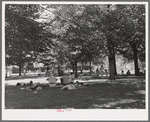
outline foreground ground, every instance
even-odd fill
[[[84,86],[74,90],[60,90],[61,86],[39,90],[38,90],[36,94],[35,91],[29,91],[23,88],[27,87],[26,86],[22,86],[6,85],[5,90],[5,108],[8,109],[64,109],[68,108],[81,109],[145,109],[145,84],[146,83],[141,80],[129,80],[123,81],[119,80],[111,83],[109,82],[95,83],[89,83],[89,85],[88,86]]]

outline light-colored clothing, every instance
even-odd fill
[[[57,85],[55,84],[49,84],[49,87],[55,87]]]
[[[72,84],[68,84],[68,85],[63,86],[62,89],[65,90],[72,90],[77,88]]]
[[[49,76],[49,87],[53,87],[56,86],[56,78],[53,76]]]
[[[73,82],[74,82],[74,75],[69,75],[69,79],[68,79],[70,83]]]
[[[101,76],[103,76],[104,72],[104,68],[102,66],[100,69]]]

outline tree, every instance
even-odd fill
[[[130,46],[133,52],[133,56],[135,68],[135,75],[139,75],[138,60],[138,50],[141,50],[141,53],[139,53],[140,56],[140,54],[145,52],[145,6],[143,5],[128,5],[124,8],[124,12],[126,13],[126,16],[123,17],[121,32],[123,34],[121,34],[123,38],[121,39],[125,42],[123,43],[128,43]],[[145,55],[144,55],[140,57],[141,60],[144,59]]]
[[[91,40],[95,42],[94,40],[99,40],[99,43],[104,43],[102,44],[105,49],[105,54],[108,55],[109,59],[110,79],[115,79],[115,74],[116,70],[115,65],[115,57],[116,49],[120,48],[123,53],[125,51],[119,47],[123,47],[128,46],[128,44],[132,45],[133,53],[135,58],[134,59],[137,59],[136,53],[136,49],[140,49],[144,51],[144,39],[142,39],[143,42],[141,47],[141,44],[136,41],[135,40],[143,38],[145,32],[143,30],[145,25],[143,19],[144,21],[144,13],[142,12],[144,9],[143,5],[138,7],[135,7],[131,5],[54,5],[55,10],[49,9],[51,5],[46,6],[46,10],[50,11],[55,15],[55,19],[53,20],[57,20],[56,25],[59,21],[59,25],[58,28],[54,30],[62,37],[64,34],[68,36],[60,40],[63,41],[72,49],[69,50],[80,50],[82,56],[78,57],[77,55],[77,58],[81,61],[93,59],[91,58],[98,54],[96,53],[101,53],[101,50],[94,52],[89,40]],[[90,39],[89,34],[91,37],[94,36],[95,31],[103,35],[103,39]],[[131,55],[132,51],[128,51]],[[135,65],[137,71],[137,63]],[[72,43],[75,46],[71,46]],[[133,41],[128,41],[132,39]],[[130,44],[133,42],[134,42],[134,44]],[[126,53],[123,54],[127,55]],[[135,27],[135,29],[132,28]],[[136,46],[134,45],[136,43]],[[126,49],[128,48],[123,48]],[[85,53],[86,50],[86,55]],[[137,62],[136,60],[134,61]]]
[[[49,38],[53,36],[49,32],[49,36],[43,29],[43,28],[42,24],[39,23],[34,20],[34,19],[38,17],[39,15],[38,16],[39,5],[26,4],[20,5],[22,4],[6,4],[5,8],[5,18],[6,22],[5,33],[5,42],[6,48],[5,46],[6,53],[10,58],[13,62],[11,62],[11,64],[15,64],[19,66],[19,75],[21,75],[21,68],[23,67],[24,63],[30,60],[34,60],[36,55],[38,55],[38,52],[41,52],[45,50],[47,46],[47,39],[50,43],[50,39]]]
[[[106,47],[108,51],[109,63],[110,75],[110,79],[115,79],[114,75],[115,69],[114,65],[115,63],[114,45],[116,37],[117,37],[116,34],[117,28],[117,24],[119,21],[120,17],[118,13],[120,12],[116,11],[116,10],[115,6],[111,5],[89,5],[88,7],[87,5],[85,10],[84,15],[93,26],[94,30],[98,31],[104,34],[105,36],[105,41],[107,46]],[[107,52],[106,53],[107,55]]]
[[[120,45],[126,46],[127,44],[124,43],[128,43],[131,47],[133,51],[132,51],[130,51],[130,55],[133,52],[134,59],[135,65],[135,73],[137,76],[138,72],[137,53],[137,48],[138,50],[140,46],[144,53],[144,48],[145,26],[145,16],[144,12],[145,10],[144,5],[90,5],[92,6],[87,6],[85,12],[85,18],[86,16],[89,22],[90,20],[91,24],[93,24],[95,29],[97,29],[101,31],[105,34],[107,45],[108,52],[109,56],[109,60],[110,76],[111,79],[114,79],[114,75],[115,69],[114,65],[115,63],[115,56],[114,47],[118,48],[118,46],[121,47]],[[138,49],[137,47],[138,45]]]

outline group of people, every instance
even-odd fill
[[[105,70],[102,64],[99,70],[97,67],[96,71],[96,75],[99,76],[99,75],[104,76],[104,73],[107,77],[108,76],[108,72],[106,68]],[[129,69],[126,73],[127,76],[131,76],[131,73]],[[121,72],[122,75],[125,75],[123,69]]]
[[[127,76],[131,76],[131,73],[129,69],[126,73]],[[121,73],[123,75],[125,75],[123,69]]]
[[[52,72],[50,72],[50,76],[45,80],[48,80],[49,82],[49,84],[43,84],[37,83],[33,83],[33,81],[29,81],[31,82],[24,84],[26,83],[17,83],[16,86],[27,86],[26,89],[28,90],[32,90],[34,91],[44,89],[50,87],[56,87],[57,83],[57,81],[58,79],[54,76]],[[59,85],[61,88],[61,90],[72,90],[78,88],[80,86],[86,85],[86,86],[88,85],[84,84],[81,82],[76,81],[76,83],[74,83],[74,74],[72,73],[68,74],[63,75],[60,79],[61,83],[61,85]]]
[[[61,90],[71,90],[75,89],[80,86],[84,84],[79,82],[74,83],[74,74],[72,73],[69,74],[66,74],[61,77],[60,79],[62,86]],[[51,71],[49,78],[47,79],[49,82],[49,87],[55,87],[56,85],[57,80],[55,76],[54,76],[52,72]]]
[[[30,83],[17,83],[16,86],[26,86],[26,88],[20,88],[22,89],[26,89],[30,91],[31,90],[35,91],[38,90],[44,89],[49,87],[48,84],[40,84],[39,82],[37,83],[33,83],[33,81],[28,82]]]
[[[99,76],[99,75],[103,76],[105,74],[107,76],[108,76],[108,72],[106,68],[105,70],[102,64],[99,71],[98,67],[96,70],[96,75]]]

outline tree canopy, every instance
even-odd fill
[[[41,5],[33,4],[17,4],[7,4],[5,12],[5,20],[6,22],[5,27],[6,57],[8,63],[12,64],[21,62],[25,62],[29,59],[34,58],[38,55],[42,55],[41,60],[43,57],[53,57],[48,59],[49,60],[53,59],[57,60],[57,63],[64,64],[71,63],[76,66],[78,62],[91,62],[95,63],[102,57],[109,56],[109,62],[110,78],[114,80],[115,64],[115,54],[120,54],[129,60],[134,60],[135,64],[135,74],[138,75],[138,60],[145,61],[145,5],[115,5],[90,4],[92,5],[84,4],[54,4],[45,4]],[[8,59],[11,59],[12,62],[9,62]],[[40,61],[44,61],[49,62],[44,59]]]

